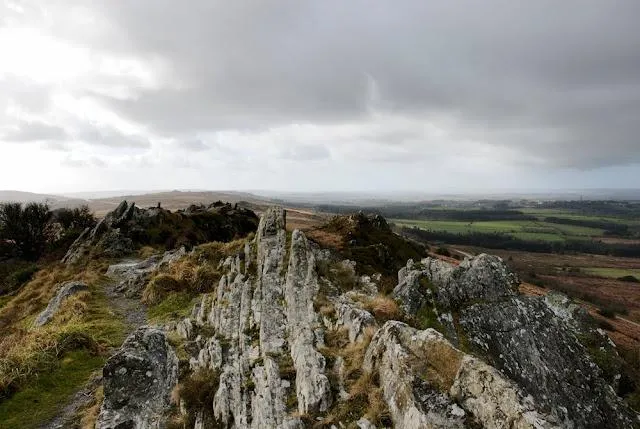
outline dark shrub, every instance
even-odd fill
[[[0,240],[13,243],[21,256],[28,260],[36,260],[43,252],[49,239],[50,224],[49,224],[52,214],[47,204],[39,203],[30,203],[23,207],[22,203],[5,203],[0,205]]]
[[[438,247],[435,252],[436,254],[448,257],[451,257],[451,254],[449,250],[445,247]]]
[[[81,231],[87,228],[91,228],[95,226],[97,222],[95,217],[86,204],[73,209],[63,208],[56,210],[53,214],[53,220],[61,224],[61,225],[65,230],[76,229]]]

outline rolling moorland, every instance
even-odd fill
[[[0,429],[65,427],[110,429],[124,427],[210,428],[221,427],[421,427],[436,420],[446,427],[542,427],[636,427],[640,397],[640,258],[613,254],[636,251],[638,240],[637,205],[624,202],[449,202],[366,207],[293,204],[285,211],[269,207],[270,201],[237,196],[238,204],[204,204],[207,194],[195,194],[195,204],[188,201],[189,193],[137,196],[148,209],[120,201],[111,211],[96,217],[90,208],[37,211],[38,205],[15,208],[14,219],[36,219],[43,233],[3,238],[0,307]],[[577,306],[552,292],[556,289],[572,297]],[[117,198],[97,201],[104,208]],[[539,354],[541,366],[528,358]],[[530,394],[534,402],[521,401]]]
[[[529,293],[542,294],[549,290],[558,290],[571,296],[592,312],[610,332],[613,338],[632,349],[640,345],[640,292],[640,202],[617,200],[572,201],[492,200],[466,201],[441,200],[422,203],[410,203],[360,206],[346,205],[317,205],[316,209],[323,212],[342,213],[357,210],[379,213],[389,218],[397,232],[420,242],[430,244],[438,253],[457,258],[487,252],[501,256],[521,277]]]

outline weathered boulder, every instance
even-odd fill
[[[343,326],[347,328],[349,340],[351,342],[358,342],[363,340],[366,329],[370,327],[372,328],[376,326],[376,321],[372,314],[365,310],[357,306],[350,300],[345,297],[341,297],[336,304],[337,327]]]
[[[120,257],[133,250],[133,243],[131,239],[123,234],[120,229],[128,222],[142,217],[142,211],[135,206],[135,202],[130,204],[126,201],[122,201],[115,210],[109,213],[102,219],[98,222],[94,228],[87,228],[75,241],[71,246],[62,260],[63,263],[70,264],[77,263],[90,253],[93,246],[100,247],[106,256]]]
[[[517,295],[517,289],[519,282],[517,277],[504,263],[501,258],[491,255],[481,254],[473,258],[467,258],[456,268],[443,266],[444,262],[438,260],[428,259],[424,261],[425,271],[430,281],[437,287],[436,292],[437,298],[440,304],[446,307],[453,308],[463,305],[471,301],[479,300],[489,302],[497,301],[505,297]]]
[[[416,265],[413,260],[409,260],[406,267],[403,267],[398,274],[398,284],[393,291],[393,296],[400,304],[405,312],[409,314],[415,314],[424,306],[428,304],[429,298],[431,292],[422,282],[427,278],[426,274],[420,268],[416,269]]]
[[[178,360],[163,331],[152,327],[142,327],[130,335],[116,354],[109,358],[103,370],[104,399],[95,429],[159,429],[164,427],[164,418],[169,407],[171,392],[178,380]]]
[[[292,240],[289,263],[285,287],[285,294],[290,348],[296,374],[296,391],[298,402],[298,411],[303,414],[326,411],[331,404],[331,387],[325,372],[325,358],[316,348],[317,339],[314,328],[319,325],[319,319],[314,310],[314,300],[319,288],[315,266],[315,257],[308,241],[302,232],[295,230],[292,235]]]
[[[477,303],[460,311],[460,323],[471,345],[492,364],[520,385],[548,410],[562,420],[565,425],[586,428],[597,428],[601,427],[622,428],[632,427],[635,417],[616,395],[612,388],[603,380],[601,370],[593,361],[568,325],[555,315],[540,297],[511,297],[499,303]]]
[[[34,325],[38,327],[45,325],[50,321],[59,309],[62,303],[71,296],[89,289],[85,283],[76,281],[70,281],[72,282],[67,282],[60,285],[56,294],[49,302],[45,310],[42,311],[35,320]]]
[[[428,257],[419,264],[408,265],[399,277],[401,281],[394,293],[411,315],[416,313],[422,304],[432,306],[440,313],[442,323],[449,320],[451,327],[443,323],[443,332],[457,344],[460,334],[474,352],[514,381],[536,401],[544,412],[554,415],[564,426],[585,428],[608,427],[617,428],[630,427],[637,423],[637,418],[617,396],[578,338],[586,334],[599,338],[602,347],[610,347],[595,330],[586,325],[586,315],[568,300],[554,295],[544,298],[519,296],[516,290],[518,280],[500,258],[483,254],[464,261],[457,267]],[[412,279],[424,277],[428,280],[428,286]],[[458,315],[455,321],[447,316],[453,312]]]
[[[535,405],[517,386],[494,369],[478,360],[457,350],[439,333],[432,329],[419,331],[400,322],[390,321],[385,324],[374,337],[366,353],[363,366],[364,371],[377,373],[384,398],[388,405],[395,428],[461,428],[481,426],[487,428],[526,428],[537,429],[557,427],[553,419],[537,411]]]

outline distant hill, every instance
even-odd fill
[[[86,203],[86,200],[74,198],[70,198],[58,195],[44,194],[10,190],[0,190],[0,202],[19,202],[23,203],[36,202],[48,202],[51,208],[70,207],[77,206]]]

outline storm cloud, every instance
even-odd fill
[[[403,181],[401,173],[407,164],[430,163],[437,169],[487,180],[488,187],[498,179],[490,174],[512,174],[511,165],[532,177],[538,167],[559,174],[638,166],[640,157],[640,33],[636,30],[640,4],[635,1],[526,1],[491,0],[483,2],[445,1],[246,1],[236,2],[195,0],[183,4],[167,0],[96,2],[6,2],[0,34],[0,49],[10,51],[13,66],[0,66],[0,90],[8,98],[0,133],[1,147],[33,140],[70,140],[82,145],[87,160],[100,156],[124,162],[141,156],[170,168],[173,151],[206,155],[228,166],[243,165],[268,172],[280,168],[304,171],[304,163],[316,163],[305,183],[338,187],[320,178],[327,165],[334,165],[341,181],[349,172],[363,176],[350,183],[364,183],[381,162],[396,187],[415,186],[415,173]],[[547,183],[524,177],[521,185],[544,187]],[[24,43],[24,51],[8,43]],[[51,63],[49,73],[37,71]],[[251,176],[241,183],[250,188]],[[270,186],[287,187],[276,180]],[[203,165],[201,158],[188,165]]]

